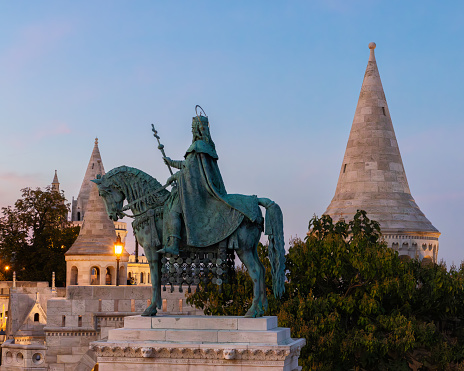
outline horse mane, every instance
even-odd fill
[[[162,187],[161,183],[156,180],[155,178],[141,170],[131,167],[123,165],[115,168],[111,170],[102,177],[102,181],[106,183],[106,181],[118,188],[124,193],[128,202],[145,198],[140,202],[144,202],[150,205],[159,205],[161,201],[170,192],[164,189],[151,195],[148,194]]]

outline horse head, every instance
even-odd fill
[[[97,179],[92,180],[97,186],[99,191],[99,195],[103,198],[109,218],[115,221],[126,216],[123,211],[130,208],[134,215],[144,214],[149,209],[155,208],[163,205],[170,193],[157,180],[141,170],[123,165],[112,170],[102,176],[97,176]],[[125,199],[128,204],[124,206]]]
[[[111,220],[116,221],[124,217],[122,210],[124,201],[126,197],[120,188],[115,183],[110,181],[105,175],[101,176],[102,177],[97,176],[97,179],[91,180],[93,182],[97,185],[99,193],[103,200],[109,217]]]

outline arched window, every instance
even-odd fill
[[[78,268],[75,266],[74,265],[71,269],[71,272],[70,285],[78,285]]]
[[[107,267],[106,270],[106,277],[105,284],[108,285],[112,285],[113,271],[112,267]]]
[[[39,313],[35,313],[34,316],[34,322],[39,322]]]
[[[130,280],[132,277],[132,273],[130,272],[128,272],[128,279]]]
[[[81,213],[79,212],[77,212],[77,221],[80,221],[81,219]]]
[[[144,273],[142,273],[144,272],[140,273],[140,283],[144,283]]]
[[[93,285],[99,285],[100,283],[100,269],[97,267],[92,267],[91,270],[91,277],[90,284]]]

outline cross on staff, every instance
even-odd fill
[[[154,124],[152,124],[152,130],[154,134],[152,135],[157,139],[158,143],[158,148],[161,152],[163,156],[163,158],[165,158],[167,157],[164,150],[164,145],[160,143],[160,138],[158,135],[158,133],[154,126]],[[169,164],[165,164],[167,165],[171,175],[173,175],[173,172],[170,165]]]

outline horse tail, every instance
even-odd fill
[[[285,283],[285,257],[283,225],[283,215],[281,209],[278,204],[267,198],[258,198],[259,205],[265,207],[266,211],[265,220],[265,234],[268,235],[269,243],[268,253],[271,266],[273,288],[274,296],[277,298],[281,297],[285,290],[284,281]]]

